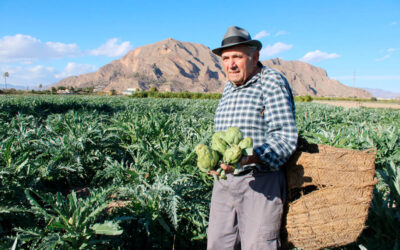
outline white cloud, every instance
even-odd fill
[[[58,42],[51,42],[53,41],[44,42],[34,37],[28,35],[18,34],[13,36],[5,36],[0,39],[0,63],[15,63],[31,64],[40,60],[46,60],[81,56],[88,54],[94,56],[101,56],[116,57],[121,56],[128,52],[132,47],[129,41],[118,43],[120,41],[116,38],[110,39],[98,48],[84,52],[82,52],[78,45],[74,43],[69,44]]]
[[[392,26],[394,26],[398,24],[396,23],[398,22],[394,21],[393,22],[389,24]]]
[[[115,38],[111,39],[107,40],[107,42],[96,49],[91,50],[90,49],[89,54],[96,56],[101,56],[116,57],[125,55],[128,51],[132,49],[132,47],[129,41],[123,42],[119,44],[118,43],[119,39]]]
[[[294,45],[287,44],[280,42],[278,42],[272,45],[268,45],[260,51],[260,57],[262,57],[262,58],[271,56],[290,50],[293,46]]]
[[[394,52],[398,50],[397,48],[389,48],[385,50],[386,53],[387,54],[379,58],[376,58],[375,61],[382,61],[387,59],[391,57]]]
[[[68,44],[57,42],[46,42],[44,43],[38,39],[28,35],[18,34],[14,36],[5,36],[2,38],[0,38],[0,62],[10,62],[31,63],[41,59],[50,59],[66,57],[72,57],[81,55],[81,52],[79,48],[76,44]]]
[[[42,65],[38,65],[34,66],[27,66],[29,67],[21,66],[3,66],[1,71],[8,71],[10,76],[7,81],[8,83],[12,84],[37,87],[39,84],[46,85],[55,82],[55,76],[56,70],[52,67],[46,67]]]
[[[391,57],[391,54],[386,54],[385,56],[375,59],[377,61],[382,61],[387,59]]]
[[[314,50],[316,51],[309,52],[304,55],[300,60],[308,63],[317,62],[330,59],[334,59],[340,57],[340,55],[335,53],[331,53],[323,52],[319,50]]]
[[[277,36],[286,35],[289,33],[283,30],[282,31],[278,31],[275,35],[277,38]]]
[[[97,66],[88,64],[79,64],[72,62],[68,62],[63,72],[56,74],[55,73],[55,78],[59,79],[74,75],[78,75],[96,71],[98,68]]]
[[[267,36],[270,36],[270,32],[269,34],[266,30],[263,30],[261,31],[254,36],[254,39],[260,39]]]
[[[41,65],[31,66],[16,66],[4,65],[0,66],[0,72],[9,72],[9,78],[7,79],[7,83],[18,85],[30,86],[35,88],[39,86],[39,84],[45,85],[49,85],[54,83],[58,81],[63,78],[73,75],[77,75],[92,72],[98,70],[97,66],[86,64],[80,64],[69,62],[63,70],[63,71],[58,70],[54,68]]]

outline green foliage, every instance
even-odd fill
[[[378,100],[378,99],[374,97],[368,98],[348,97],[327,97],[319,96],[315,96],[311,98],[314,100],[326,100],[339,101],[343,101],[362,102],[372,102],[391,103],[396,103],[396,99]],[[295,99],[295,100],[298,98],[296,95]]]
[[[137,98],[146,98],[150,97],[155,98],[175,98],[194,99],[220,99],[222,95],[219,93],[206,93],[190,92],[186,91],[180,92],[160,92],[154,87],[148,91],[140,91],[134,92],[128,97]]]
[[[46,226],[40,230],[36,228],[16,228],[15,230],[19,235],[22,245],[34,246],[41,249],[46,248],[78,249],[89,248],[90,245],[109,245],[106,241],[102,241],[98,236],[96,241],[92,241],[98,235],[120,235],[122,232],[116,222],[111,221],[107,221],[103,223],[96,223],[99,219],[102,212],[107,208],[108,204],[107,196],[110,195],[113,188],[106,190],[92,190],[88,197],[79,199],[74,191],[65,198],[61,193],[40,195],[38,192],[26,190],[26,196],[31,206],[30,214],[32,213],[37,224]]]
[[[305,95],[307,96],[295,96],[294,99],[296,102],[312,102],[313,98],[309,95]]]
[[[201,101],[192,104],[187,100],[174,100],[168,103],[162,100],[147,99],[143,100],[105,97],[54,96],[5,96],[0,101],[0,159],[0,197],[2,201],[0,212],[0,248],[10,248],[18,235],[17,245],[26,248],[91,248],[105,246],[109,248],[164,249],[173,245],[182,249],[190,247],[204,249],[211,185],[208,176],[197,174],[194,147],[212,135],[212,124],[208,122],[213,115],[217,102]],[[76,208],[70,209],[75,200],[72,190],[81,190],[88,187],[93,193],[102,188],[115,191],[110,195],[76,198]],[[91,219],[80,226],[68,224],[69,218],[74,217],[79,221],[95,210]],[[108,221],[120,221],[120,229],[116,230]],[[117,232],[124,230],[120,235],[111,236],[113,230]],[[104,212],[111,209],[110,214]]]
[[[158,92],[158,89],[154,86],[150,88],[149,91],[152,92]]]
[[[399,210],[400,202],[400,171],[399,167],[396,167],[392,160],[385,168],[376,170],[380,182],[374,192],[374,196],[371,207],[371,214],[368,219],[368,224],[371,226],[366,230],[365,235],[360,241],[370,249],[398,249],[400,245],[400,208]]]
[[[101,223],[97,223],[90,227],[90,229],[94,230],[95,234],[103,235],[107,235],[114,236],[122,234],[123,230],[120,230],[120,227],[115,223],[111,221],[105,221],[107,222],[100,224]]]
[[[212,177],[199,172],[196,166],[195,146],[199,144],[210,145],[213,132],[213,117],[219,100],[207,100],[139,98],[119,98],[104,96],[30,95],[20,96],[4,95],[0,97],[0,183],[0,249],[20,248],[27,249],[38,248],[77,249],[81,248],[136,249],[205,249],[209,204],[212,186]],[[308,103],[296,103],[297,122],[300,133],[310,142],[361,150],[372,148],[377,150],[376,168],[379,182],[375,191],[365,232],[361,235],[358,243],[369,249],[380,248],[396,248],[399,243],[399,211],[400,119],[400,112],[395,110],[369,109],[348,109]]]

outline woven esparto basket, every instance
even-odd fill
[[[286,213],[283,219],[283,248],[319,249],[326,247],[333,247],[342,246],[356,241],[365,226],[374,187],[377,181],[374,177],[376,152],[375,150],[360,151],[347,149],[336,148],[325,145],[308,144],[305,148],[303,144],[285,166],[286,170],[288,186],[288,201]]]

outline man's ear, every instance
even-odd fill
[[[254,53],[253,58],[253,62],[254,66],[256,66],[259,60],[259,57],[260,55],[258,50],[257,49]]]

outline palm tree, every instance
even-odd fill
[[[3,77],[4,75],[5,85],[5,89],[7,89],[6,78],[9,77],[9,73],[8,72],[4,72]]]

